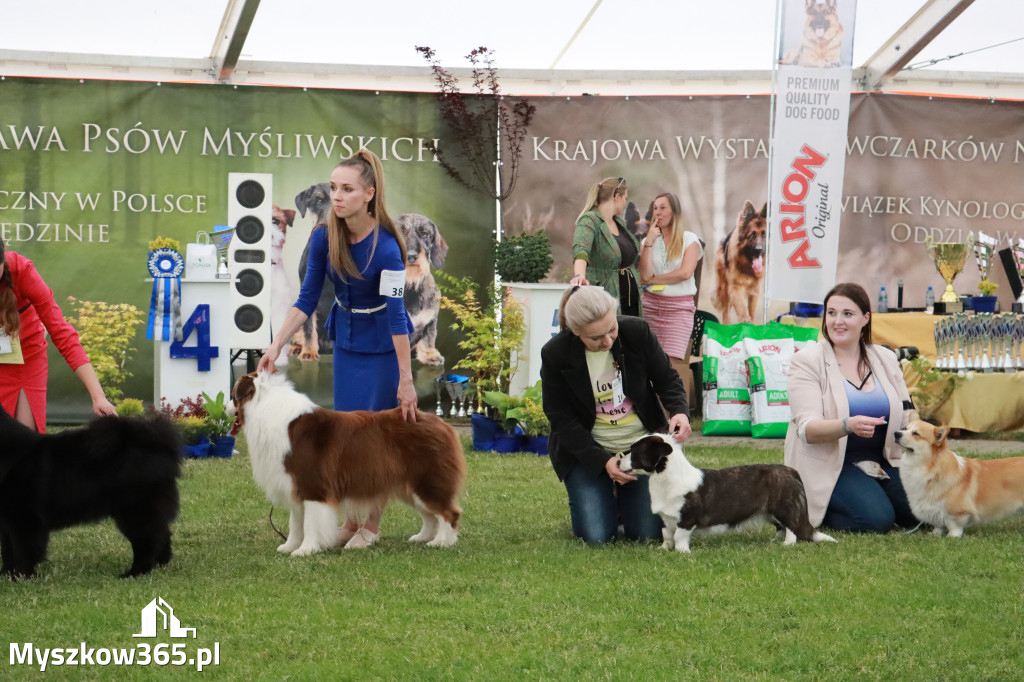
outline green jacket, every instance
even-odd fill
[[[622,256],[621,251],[615,238],[607,228],[603,217],[598,209],[594,208],[581,216],[576,224],[573,242],[573,260],[580,259],[587,261],[586,278],[591,285],[601,286],[619,301],[620,298],[618,271]],[[637,265],[641,246],[635,236],[627,229],[621,216],[614,216],[620,233],[625,234],[636,245],[638,257],[628,270],[636,282],[639,290],[640,277]]]

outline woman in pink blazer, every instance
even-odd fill
[[[870,305],[867,293],[858,284],[844,283],[836,285],[824,298],[823,341],[806,347],[794,356],[788,377],[788,394],[792,415],[785,442],[785,463],[800,472],[806,490],[811,524],[856,532],[886,532],[896,525],[913,528],[918,522],[911,512],[899,475],[900,450],[894,441],[894,432],[906,425],[913,406],[894,352],[871,343]]]

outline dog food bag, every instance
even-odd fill
[[[788,398],[787,385],[790,363],[795,352],[809,343],[816,341],[818,330],[774,323],[750,329],[743,341],[749,378],[751,410],[751,435],[756,438],[785,438],[791,415]]]
[[[755,327],[749,324],[725,325],[708,320],[704,327],[703,386],[703,435],[751,435],[751,408],[747,374],[746,355],[743,342],[744,336]]]

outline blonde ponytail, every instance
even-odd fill
[[[628,191],[628,189],[625,179],[621,177],[609,177],[591,186],[587,195],[584,208],[577,218],[577,222],[585,214],[607,200]]]
[[[385,183],[381,161],[374,153],[361,147],[355,154],[339,163],[336,167],[357,167],[360,171],[360,180],[364,186],[374,188],[375,192],[367,207],[368,214],[377,220],[380,226],[393,236],[398,243],[404,264],[406,257],[406,245],[404,237],[387,212],[385,201]],[[344,281],[348,275],[361,280],[362,276],[352,257],[349,245],[349,233],[346,221],[339,219],[332,209],[328,216],[329,259],[332,266]],[[378,235],[375,230],[370,255],[371,261],[376,248]]]

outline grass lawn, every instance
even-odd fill
[[[175,557],[169,566],[139,579],[122,581],[114,577],[131,563],[128,545],[110,523],[58,532],[36,580],[0,583],[0,633],[8,656],[0,665],[0,680],[172,679],[303,680],[1019,680],[1024,676],[1024,517],[970,530],[960,541],[918,533],[873,537],[836,534],[839,542],[787,548],[771,543],[772,529],[694,539],[689,557],[632,542],[591,549],[571,538],[565,493],[545,457],[471,453],[460,540],[454,548],[430,549],[405,541],[419,529],[417,514],[397,503],[386,512],[381,543],[362,552],[338,550],[298,560],[275,552],[279,540],[267,523],[268,504],[253,482],[244,452],[232,460],[189,460],[181,483],[182,511],[175,528]],[[133,648],[142,643],[186,644],[182,658],[219,645],[219,663],[199,673],[189,666],[51,666],[45,671],[11,662],[10,642],[44,648]],[[141,609],[158,596],[170,604],[184,627],[197,628],[196,639],[138,639]],[[687,453],[698,467],[781,460],[780,449],[693,447]],[[287,512],[275,512],[277,527],[287,528]]]

